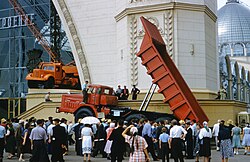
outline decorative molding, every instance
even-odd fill
[[[132,15],[130,18],[130,53],[131,63],[130,61],[131,67],[131,85],[138,85],[138,62],[136,54],[137,54],[137,20],[135,16],[136,15]]]
[[[173,10],[167,10],[166,14],[164,16],[164,23],[165,37],[167,50],[169,54],[170,57],[173,57],[174,51],[174,19]]]
[[[209,16],[215,23],[217,19],[217,18],[216,14],[210,9],[205,5],[201,5],[184,3],[175,2],[171,2],[169,3],[164,3],[153,5],[142,6],[136,7],[127,8],[115,16],[115,20],[118,22],[119,21],[125,17],[129,15],[133,15],[134,14],[151,12],[167,10],[177,10],[175,9],[183,10],[196,11],[203,12]]]
[[[86,58],[84,49],[82,44],[78,33],[72,17],[70,12],[68,8],[67,7],[67,3],[66,5],[65,0],[53,0],[53,2],[58,12],[61,19],[66,30],[67,36],[69,38],[71,47],[73,52],[74,58],[78,71],[78,72],[80,79],[82,85],[86,79],[87,80],[91,83],[91,79],[89,70]]]

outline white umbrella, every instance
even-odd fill
[[[101,121],[97,118],[92,116],[87,116],[89,117],[84,117],[80,122],[84,124],[96,124],[100,122]]]

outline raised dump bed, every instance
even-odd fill
[[[169,103],[171,109],[176,117],[180,119],[184,119],[188,118],[191,119],[195,119],[199,122],[208,121],[208,118],[202,109],[191,91],[186,83],[172,60],[168,54],[166,50],[166,46],[160,34],[155,25],[151,23],[143,17],[140,17],[145,30],[145,34],[141,45],[140,50],[137,55],[142,60],[142,64],[147,68],[147,73],[153,78],[153,82],[159,86],[159,90],[158,92],[163,94],[165,98],[164,101]]]

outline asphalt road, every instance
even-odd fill
[[[74,146],[70,146],[69,151],[70,149],[69,155],[64,156],[65,162],[82,162],[84,157],[76,156],[74,151]],[[239,153],[239,155],[235,155],[235,157],[229,159],[230,162],[250,162],[250,155],[243,155],[244,151],[242,148]],[[212,150],[212,157],[211,162],[221,162],[220,153],[214,150]],[[100,154],[99,156],[95,158],[91,158],[91,161],[94,162],[103,162],[110,161],[105,158],[101,158]],[[13,157],[13,159],[6,159],[7,155],[5,153],[3,162],[18,162],[18,158],[17,157]],[[29,161],[30,155],[29,156],[28,154],[24,156],[25,161]],[[183,161],[188,162],[193,162],[196,160],[186,160],[186,159]],[[124,162],[128,162],[128,157],[126,157],[124,161]],[[174,162],[173,158],[172,160],[171,158],[170,162]],[[200,161],[202,161],[201,158]]]

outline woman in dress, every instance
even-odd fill
[[[244,155],[249,154],[250,154],[250,127],[249,123],[247,123],[245,128],[243,128],[243,137],[242,146],[245,146],[245,151]]]
[[[110,155],[111,151],[112,141],[110,140],[108,140],[111,134],[115,127],[115,123],[110,123],[109,129],[108,127],[106,131],[107,133],[107,139],[106,137],[107,140],[104,150],[107,154],[107,159],[110,160],[111,159]]]
[[[90,160],[90,156],[92,148],[92,139],[93,133],[91,127],[91,125],[89,124],[85,124],[85,125],[84,129],[83,127],[81,132],[82,140],[82,153],[84,156],[84,162],[86,162],[86,154],[88,154],[88,162],[92,161]]]
[[[240,146],[240,140],[241,128],[238,127],[238,123],[235,123],[236,126],[232,128],[232,132],[231,137],[232,135],[232,140],[234,151],[235,156],[237,154],[238,156],[239,152],[238,154],[238,149]]]
[[[31,143],[29,138],[31,130],[30,125],[29,123],[26,123],[24,129],[22,136],[23,140],[22,139],[21,153],[19,159],[19,161],[25,161],[23,158],[24,153],[31,153]]]
[[[223,121],[222,119],[220,123],[219,130],[218,138],[220,145],[220,149],[222,160],[222,162],[228,162],[229,157],[233,157],[233,151],[231,141],[231,133],[229,128],[224,125],[225,123],[224,119]]]
[[[122,134],[122,136],[125,138],[125,142],[129,143],[130,147],[130,155],[129,162],[148,162],[150,159],[147,150],[148,144],[147,146],[146,140],[142,137],[138,135],[137,136],[138,130],[134,125],[131,125],[125,129]],[[130,135],[125,134],[127,133],[130,128]]]
[[[199,153],[200,149],[199,136],[200,130],[201,128],[199,124],[197,124],[196,127],[196,133],[194,138],[197,139],[195,141],[194,152],[193,150],[193,155],[195,158],[195,162],[199,162]]]
[[[6,146],[5,151],[8,152],[8,157],[6,158],[10,159],[14,156],[15,152],[15,142],[16,144],[15,137],[15,133],[12,123],[8,123],[7,126],[6,141]]]
[[[200,131],[199,135],[200,147],[199,156],[203,156],[204,158],[203,162],[209,162],[209,158],[211,155],[210,140],[212,137],[212,132],[210,128],[209,129],[208,124],[205,120],[203,123],[203,127]]]

